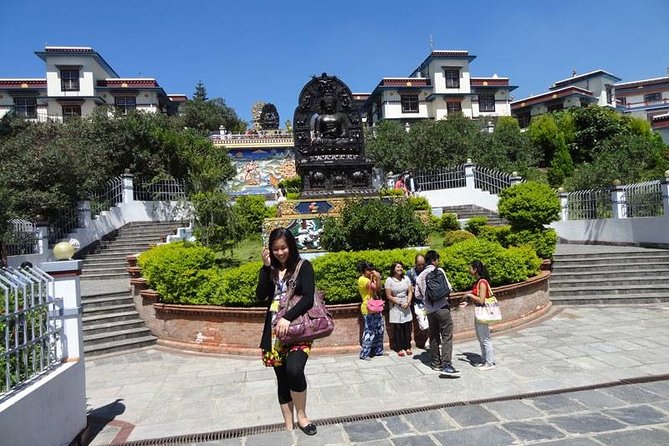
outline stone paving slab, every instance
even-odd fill
[[[406,409],[586,386],[669,372],[669,355],[658,355],[658,344],[647,345],[642,340],[669,339],[669,305],[585,307],[559,309],[549,320],[519,330],[493,334],[498,367],[485,372],[472,367],[467,358],[475,358],[480,348],[475,340],[455,342],[454,364],[463,373],[459,379],[441,379],[429,368],[428,355],[417,348],[414,357],[385,356],[362,362],[354,355],[318,357],[318,347],[306,365],[309,384],[308,414],[314,420]],[[190,354],[158,348],[90,360],[86,363],[88,408],[94,414],[116,415],[114,419],[132,426],[128,441],[268,425],[282,422],[276,399],[274,372],[263,367],[258,358]],[[272,433],[272,444],[431,444],[452,444],[456,430],[461,440],[489,434],[492,444],[530,444],[526,438],[534,436],[566,442],[557,444],[585,444],[579,437],[644,428],[627,421],[639,419],[640,414],[653,415],[652,438],[662,439],[668,425],[669,385],[666,381],[582,391],[569,395],[551,395],[474,406],[450,407],[436,411],[411,413],[384,419],[354,422],[320,427],[319,441],[308,439],[300,431]],[[626,332],[626,341],[639,346],[636,351],[598,349],[595,359],[577,346],[607,343],[605,332]],[[110,443],[105,428],[90,444],[97,445]],[[242,445],[260,444],[253,435],[243,439]],[[586,415],[591,422],[584,426],[579,420]],[[241,444],[228,441],[208,444]],[[559,343],[549,344],[554,334]],[[556,430],[565,437],[552,437]],[[368,438],[372,431],[379,438]]]

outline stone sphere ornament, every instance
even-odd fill
[[[53,248],[53,253],[54,257],[58,260],[66,260],[71,259],[75,252],[76,251],[74,246],[68,242],[58,242]]]

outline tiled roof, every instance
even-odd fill
[[[669,83],[669,76],[665,76],[663,77],[655,78],[626,82],[618,83],[614,84],[615,90],[623,89],[639,87],[647,86],[665,83]]]
[[[572,77],[557,81],[552,85],[552,89],[556,88],[560,88],[575,82],[596,76],[605,75],[619,81],[621,79],[614,75],[604,70],[599,69],[579,75],[572,76]]]
[[[571,86],[551,91],[538,95],[532,96],[511,102],[511,108],[521,108],[554,99],[556,99],[572,95],[579,95],[592,97],[593,95],[591,91],[578,87]]]

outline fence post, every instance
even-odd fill
[[[625,193],[624,188],[621,184],[620,180],[614,180],[614,184],[611,188],[612,215],[612,218],[616,219],[620,219],[627,218],[625,206]]]
[[[123,188],[122,203],[129,203],[134,201],[134,186],[133,182],[134,176],[127,171],[121,176],[123,183]]]
[[[77,361],[83,358],[82,312],[79,276],[81,272],[83,260],[62,260],[41,263],[40,268],[54,278],[51,292],[62,317],[63,328],[62,357],[64,361]]]
[[[664,177],[661,181],[661,194],[665,218],[669,218],[669,170],[664,172]]]
[[[560,201],[561,213],[561,221],[567,221],[569,218],[569,199],[568,201],[569,193],[565,192],[563,188],[558,188],[558,196]]]
[[[467,159],[464,165],[465,175],[466,189],[475,189],[475,178],[474,169],[476,165],[472,161],[471,159]]]
[[[36,224],[38,254],[44,254],[48,251],[49,245],[49,238],[48,223],[44,221],[37,221]]]
[[[510,184],[510,186],[513,186],[521,183],[523,178],[521,176],[520,177],[516,171],[514,171],[509,178]]]
[[[78,211],[77,220],[77,226],[80,228],[87,228],[91,220],[91,204],[90,200],[85,200],[77,202],[77,213]]]

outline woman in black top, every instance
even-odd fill
[[[305,259],[296,278],[291,277],[300,261],[300,257],[295,239],[291,232],[284,228],[277,228],[270,233],[268,246],[262,250],[263,265],[260,271],[256,294],[257,300],[270,302],[267,312],[260,347],[263,353],[263,363],[269,367],[273,367],[277,378],[279,402],[287,430],[292,430],[295,423],[292,413],[296,414],[298,427],[307,435],[317,434],[317,427],[307,418],[305,410],[306,406],[307,386],[304,370],[311,347],[311,342],[302,342],[285,346],[277,338],[287,332],[290,322],[308,311],[313,305],[315,288],[313,266]],[[290,280],[296,282],[295,295],[303,296],[280,320],[274,321],[279,308],[279,300],[286,294]]]

